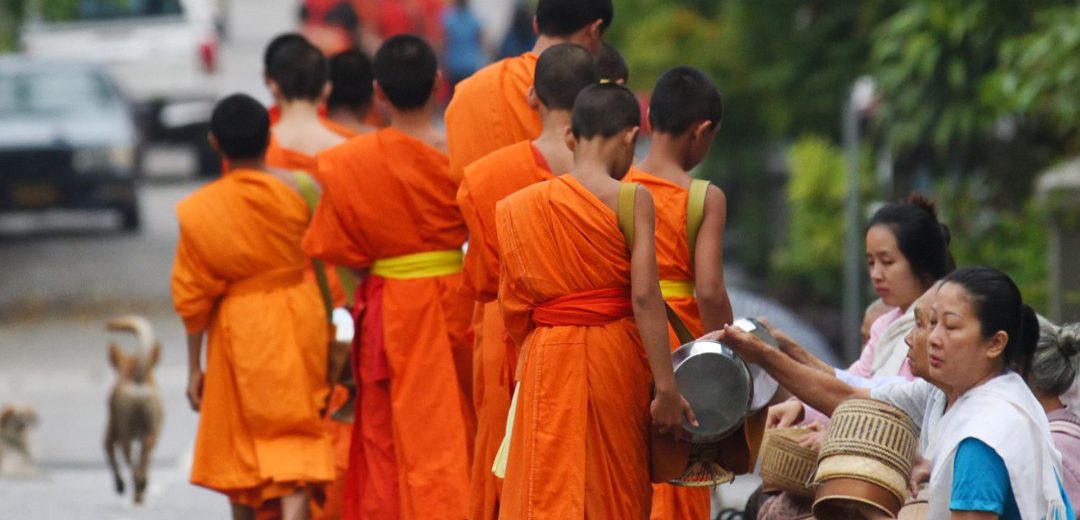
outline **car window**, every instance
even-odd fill
[[[109,83],[98,73],[91,71],[65,70],[49,70],[5,74],[0,72],[0,114],[22,114],[50,116],[98,111],[113,107],[120,102],[117,94]]]
[[[138,17],[146,17],[180,15],[183,11],[180,0],[77,0],[62,2],[44,2],[41,15],[44,19],[50,21],[77,21],[108,20]]]

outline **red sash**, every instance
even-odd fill
[[[532,314],[532,321],[539,327],[572,326],[602,326],[620,319],[633,316],[633,309],[628,288],[620,287],[594,290],[571,294],[553,299],[535,308]]]

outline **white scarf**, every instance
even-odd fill
[[[962,440],[973,437],[987,444],[1003,459],[1008,472],[1013,492],[1022,518],[1034,520],[1064,519],[1065,510],[1057,478],[1061,471],[1061,455],[1054,446],[1045,413],[1021,377],[1013,371],[1008,372],[966,392],[943,416],[931,439],[928,454],[933,463],[930,483],[929,520],[948,520],[951,515],[949,507],[952,493],[953,465],[956,449]]]
[[[874,348],[871,372],[871,378],[899,375],[901,369],[907,357],[909,349],[905,341],[905,337],[915,325],[914,310],[914,305],[910,305],[906,312],[888,326],[877,339]]]

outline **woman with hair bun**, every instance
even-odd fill
[[[1077,376],[1080,347],[1080,323],[1067,324],[1059,327],[1045,320],[1040,320],[1040,336],[1028,380],[1029,385],[1046,413],[1055,445],[1062,454],[1063,483],[1071,502],[1080,499],[1080,416],[1064,404],[1060,396],[1068,390]]]

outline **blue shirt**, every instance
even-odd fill
[[[996,513],[1003,520],[1022,520],[1004,461],[993,449],[983,442],[973,437],[962,440],[955,453],[950,506],[951,511],[976,511]],[[1059,476],[1057,482],[1066,510],[1066,519],[1076,518],[1064,489]]]
[[[467,9],[461,9],[455,6],[447,7],[443,21],[445,44],[445,60],[447,73],[455,80],[463,79],[476,71],[484,65],[484,59],[482,45],[481,25],[478,19]]]

